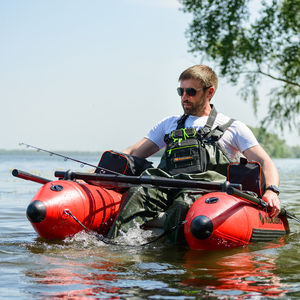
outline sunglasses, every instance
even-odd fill
[[[178,87],[177,90],[177,92],[179,96],[183,96],[184,92],[185,91],[188,96],[195,96],[197,92],[198,91],[203,89],[204,90],[209,88],[207,87],[198,89],[192,88],[184,88]]]

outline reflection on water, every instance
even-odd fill
[[[266,297],[281,297],[288,289],[289,285],[282,283],[280,277],[275,274],[277,268],[276,263],[276,255],[269,254],[259,251],[251,252],[250,249],[245,249],[238,253],[228,256],[223,256],[219,257],[209,254],[201,259],[196,251],[188,251],[185,257],[186,259],[187,268],[193,269],[189,277],[184,283],[191,287],[206,287],[207,296],[211,294],[224,295],[235,295],[239,299],[244,299],[245,294],[254,296],[258,295]],[[283,243],[283,239],[275,244],[268,244],[264,249],[280,247]],[[206,270],[205,280],[203,280],[203,270]]]
[[[49,158],[43,160],[40,155],[37,161],[34,156],[25,159],[18,157],[0,158],[0,270],[0,294],[3,299],[127,299],[198,299],[202,298],[217,299],[237,299],[300,298],[300,249],[299,245],[300,235],[300,225],[291,219],[290,224],[291,234],[272,243],[259,243],[243,248],[218,251],[194,251],[179,247],[172,248],[156,243],[146,247],[127,247],[109,246],[84,233],[80,233],[73,238],[60,242],[47,242],[38,238],[25,216],[26,206],[41,185],[14,178],[10,174],[10,169],[17,168],[26,171],[33,171],[39,176],[51,178],[55,170],[73,169],[77,168],[62,161]],[[281,175],[281,201],[288,210],[300,216],[300,160],[275,160]],[[96,164],[99,156],[78,158]]]
[[[182,273],[182,270],[173,269],[171,264],[163,263],[155,259],[156,247],[150,248],[109,246],[95,239],[95,237],[82,232],[78,234],[73,238],[61,243],[52,243],[38,239],[33,243],[27,246],[28,251],[40,256],[38,262],[41,266],[36,267],[26,272],[26,276],[30,278],[41,290],[41,294],[45,297],[55,298],[88,296],[96,299],[100,296],[102,298],[117,299],[125,295],[140,296],[143,291],[150,292],[157,289],[162,289],[168,292],[171,290],[165,282],[163,277],[167,274],[171,276]],[[150,261],[148,255],[143,250],[151,249]],[[47,286],[51,287],[51,292],[47,292]]]
[[[41,291],[41,295],[51,298],[63,298],[64,296],[73,297],[87,297],[104,294],[110,295],[110,299],[114,295],[118,298],[119,287],[116,287],[111,283],[117,279],[116,271],[113,267],[115,262],[102,261],[98,261],[94,258],[97,262],[83,262],[71,257],[56,258],[58,257],[41,256],[41,262],[44,264],[51,267],[44,270],[31,270],[26,272],[26,276],[32,278]],[[87,253],[81,253],[84,257]]]
[[[31,278],[30,282],[38,287],[39,293],[45,297],[53,298],[74,297],[81,297],[119,299],[123,295],[140,297],[159,292],[159,295],[184,295],[190,299],[201,296],[233,296],[237,299],[244,299],[250,296],[281,297],[288,291],[291,285],[283,281],[278,273],[278,252],[286,243],[283,238],[273,243],[263,243],[244,248],[209,252],[203,251],[188,250],[184,248],[167,248],[159,245],[143,248],[110,247],[84,233],[80,233],[66,243],[51,243],[40,240],[26,246],[29,251],[38,256],[38,264],[26,271],[26,277]]]
[[[93,237],[83,233],[79,233],[74,239],[66,242],[51,243],[38,239],[33,243],[27,246],[28,251],[37,255],[40,258],[35,263],[32,269],[26,270],[26,276],[39,288],[39,294],[50,299],[57,298],[71,297],[75,299],[79,297],[92,297],[96,295],[106,294],[117,298],[119,287],[115,287],[112,283],[117,277],[117,271],[113,268],[118,262],[117,257],[110,257],[108,248]],[[96,251],[101,248],[101,252]]]

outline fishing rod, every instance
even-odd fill
[[[123,187],[138,186],[144,186],[172,188],[187,188],[204,190],[213,191],[226,191],[229,187],[233,187],[238,189],[242,188],[240,184],[232,184],[228,182],[219,182],[183,179],[172,178],[168,178],[156,176],[129,176],[127,175],[117,176],[113,174],[105,174],[87,173],[75,172],[68,170],[70,171],[55,171],[55,177],[64,178],[70,180],[78,179],[94,185],[105,186]]]
[[[51,156],[57,156],[63,158],[65,162],[66,161],[70,160],[76,162],[80,164],[80,167],[82,167],[85,165],[95,168],[98,170],[100,170],[104,171],[104,173],[108,172],[116,175],[124,175],[122,174],[102,167],[96,166],[94,165],[80,160],[64,155],[54,152],[47,150],[34,146],[21,142],[20,141],[19,146],[26,146],[27,148],[31,148],[36,150],[38,152],[43,152],[47,153]]]
[[[230,185],[226,191],[229,194],[235,196],[240,197],[260,206],[261,207],[268,210],[270,209],[269,204],[262,199],[258,198],[244,192],[237,189]],[[286,216],[286,217],[294,220],[299,223],[300,223],[300,219],[295,216],[295,215],[288,211],[284,208],[281,208],[279,215],[280,216]]]

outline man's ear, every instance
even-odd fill
[[[212,86],[208,89],[207,94],[208,97],[210,101],[213,96],[215,92],[215,90],[213,86]]]

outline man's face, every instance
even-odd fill
[[[207,101],[209,104],[209,100],[207,97],[207,91],[209,90],[204,90],[199,81],[192,79],[187,79],[189,80],[184,80],[180,82],[180,87],[184,89],[183,95],[181,97],[181,103],[185,114],[197,116],[201,116],[204,109],[207,104]],[[187,88],[192,88],[196,90],[196,94],[194,96],[190,95],[188,95],[185,89]]]

